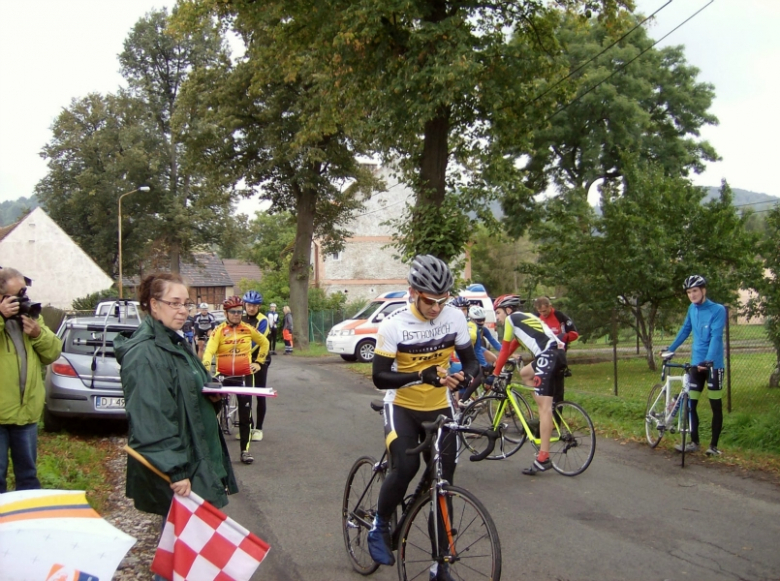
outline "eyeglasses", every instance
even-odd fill
[[[420,292],[419,297],[423,302],[425,304],[429,306],[437,305],[441,305],[445,303],[450,297],[449,293],[445,296],[441,298],[437,299],[435,298],[429,297]]]
[[[232,310],[228,310],[227,313],[229,314],[238,315],[242,315],[243,313],[243,311],[242,310],[234,309]]]
[[[176,310],[179,310],[183,308],[190,310],[195,307],[194,303],[190,303],[172,302],[161,299],[154,299],[159,302],[164,303],[169,306]]]

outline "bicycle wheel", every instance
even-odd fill
[[[512,455],[525,443],[527,436],[525,429],[510,401],[506,406],[502,422],[505,428],[504,431],[505,438],[514,444],[518,444],[512,451],[507,453],[508,456]],[[518,390],[513,388],[509,388],[517,403],[527,423],[533,419],[533,412],[531,407],[528,402]],[[492,421],[494,419],[498,409],[498,401],[493,401],[489,407],[489,414]]]
[[[595,431],[591,420],[582,407],[572,402],[563,401],[556,404],[554,417],[558,425],[553,427],[553,440],[556,436],[558,441],[550,441],[550,456],[554,469],[561,474],[567,476],[575,476],[585,471],[591,463],[595,452],[596,442]]]
[[[683,398],[678,412],[680,415],[680,423],[681,443],[682,447],[681,454],[681,467],[685,466],[686,447],[688,434],[690,433],[690,426],[689,422],[690,418],[690,409],[689,396],[686,392],[679,396]]]
[[[493,429],[496,411],[491,413],[491,409],[498,410],[499,405],[507,401],[494,395],[488,395],[470,404],[462,413],[459,421],[459,425],[480,430]],[[516,452],[525,440],[525,438],[520,439],[514,432],[514,420],[504,420],[504,433],[502,438],[496,442],[493,452],[486,459],[497,460],[507,458]],[[473,454],[478,454],[487,448],[489,441],[486,435],[459,432],[459,437],[464,449]]]
[[[451,485],[445,485],[438,495],[440,507],[445,508],[449,516],[449,525],[445,526],[441,508],[435,512],[439,520],[437,528],[439,541],[434,540],[433,514],[430,495],[419,498],[408,512],[402,524],[399,538],[398,559],[399,580],[406,581],[428,579],[430,567],[435,563],[439,566],[447,566],[452,578],[465,581],[490,579],[496,581],[500,580],[502,561],[500,543],[495,525],[482,503],[467,490]]]
[[[344,492],[342,510],[342,525],[345,545],[348,557],[353,568],[362,575],[369,575],[378,569],[379,564],[374,561],[369,554],[367,537],[374,520],[379,492],[385,476],[384,469],[375,472],[376,459],[365,456],[358,459],[352,467],[349,473]]]
[[[231,424],[229,400],[229,396],[222,396],[222,405],[220,410],[219,419],[219,424],[223,434],[230,435],[231,431]]]
[[[652,388],[648,398],[645,417],[645,424],[647,441],[652,448],[656,448],[665,433],[664,420],[666,412],[666,393],[665,384],[656,384]]]

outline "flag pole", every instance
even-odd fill
[[[123,449],[131,456],[133,457],[147,468],[163,479],[167,482],[171,483],[170,477],[159,470],[151,464],[148,460],[135,450],[128,446],[130,445],[125,445]]]

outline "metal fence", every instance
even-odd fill
[[[309,342],[325,343],[328,333],[332,326],[343,321],[346,317],[345,311],[339,310],[326,310],[322,311],[309,311]]]
[[[567,390],[572,389],[589,393],[618,396],[629,399],[641,399],[646,398],[653,384],[661,382],[661,360],[656,354],[655,361],[657,370],[651,370],[646,356],[645,349],[633,331],[623,330],[617,334],[617,340],[607,337],[594,341],[573,343],[568,353],[568,362],[573,375],[567,382]],[[764,324],[737,324],[730,319],[724,334],[725,372],[723,401],[725,412],[742,411],[761,413],[771,410],[780,411],[780,390],[776,387],[778,356],[768,336]],[[654,340],[654,349],[656,353],[673,341],[675,335],[659,333]],[[677,351],[675,362],[685,362],[690,361],[691,337]]]

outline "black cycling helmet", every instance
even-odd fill
[[[703,276],[694,274],[686,278],[683,284],[683,288],[687,291],[688,289],[707,286],[707,281]]]
[[[507,295],[502,295],[495,299],[493,306],[494,306],[494,310],[505,307],[510,307],[516,309],[522,304],[522,300],[518,295],[506,294]]]
[[[450,304],[457,308],[470,308],[470,303],[468,299],[464,297],[459,296],[454,299]]]
[[[408,282],[413,289],[418,291],[435,295],[442,295],[448,293],[454,285],[454,281],[449,268],[446,263],[432,255],[419,255],[413,260],[408,277]]]

